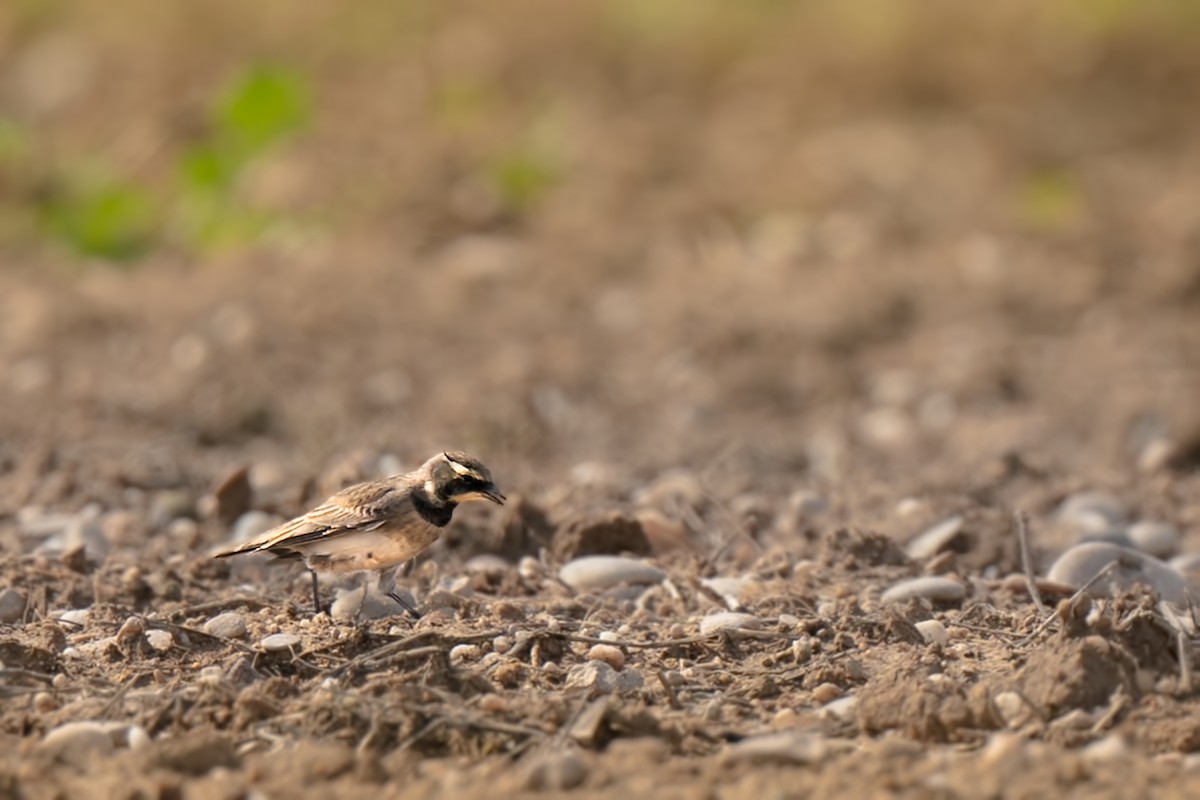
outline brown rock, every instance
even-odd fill
[[[525,497],[519,496],[510,499],[503,507],[496,542],[492,549],[494,553],[514,562],[527,555],[536,556],[541,549],[550,546],[553,534],[553,527],[544,511]]]
[[[249,466],[242,466],[229,473],[217,486],[214,491],[214,498],[216,502],[216,515],[221,522],[226,525],[232,525],[243,514],[251,509],[253,504],[253,488],[249,479]]]
[[[640,521],[617,512],[611,512],[601,516],[581,517],[566,523],[555,535],[553,547],[555,553],[563,562],[591,555],[615,555],[626,553],[637,555],[648,555],[652,549]]]

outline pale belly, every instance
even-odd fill
[[[306,563],[311,569],[322,572],[343,573],[386,569],[405,562],[417,555],[435,541],[440,534],[440,529],[432,525],[410,526],[402,533],[383,529],[339,534],[295,548],[304,556]]]

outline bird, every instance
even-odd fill
[[[414,471],[353,485],[336,493],[311,510],[248,541],[214,554],[215,559],[250,553],[266,552],[285,559],[302,560],[311,574],[314,607],[317,614],[321,612],[317,573],[379,572],[411,560],[438,539],[459,503],[483,499],[503,506],[505,495],[496,487],[489,471],[480,461],[460,451],[438,452]],[[387,595],[416,618],[417,610],[392,589]]]

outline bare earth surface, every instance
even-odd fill
[[[311,125],[245,188],[301,221],[265,246],[198,257],[163,248],[129,269],[91,264],[29,241],[4,248],[0,288],[0,795],[26,798],[489,797],[568,792],[581,797],[1180,797],[1200,795],[1200,699],[1186,592],[1172,608],[1157,601],[1174,589],[1137,551],[1165,560],[1200,552],[1200,146],[1194,96],[1199,50],[1148,24],[1100,30],[1037,17],[1033,3],[963,14],[940,2],[893,31],[811,10],[729,20],[713,9],[664,21],[625,6],[522,2],[512,15],[480,2],[415,20],[320,3],[304,14],[270,2],[255,12],[213,3],[205,22],[136,1],[127,20],[107,19],[104,3],[75,2],[52,25],[0,11],[0,60],[11,114],[40,118],[56,154],[100,148],[149,177],[161,173],[211,86],[251,54],[290,58],[311,76],[319,103]],[[361,611],[355,581],[322,584],[334,614],[312,615],[307,574],[294,565],[209,558],[217,547],[302,512],[346,484],[414,467],[438,449],[464,449],[486,462],[510,503],[467,506],[399,584],[424,613],[413,621],[372,593]],[[88,86],[43,117],[28,108],[45,24],[113,82]],[[557,176],[527,205],[506,203],[475,167],[526,135],[549,140]],[[1072,594],[1112,558],[1044,579],[1059,554],[1086,535],[1124,542],[1124,583]],[[474,82],[493,92],[447,124],[438,87]],[[1026,512],[1037,599],[1024,576],[1014,513]]]

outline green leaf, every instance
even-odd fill
[[[238,150],[247,154],[257,153],[302,128],[309,116],[310,101],[304,83],[295,73],[277,68],[259,67],[250,70],[239,79],[218,104],[214,116],[217,137],[231,143]]]

